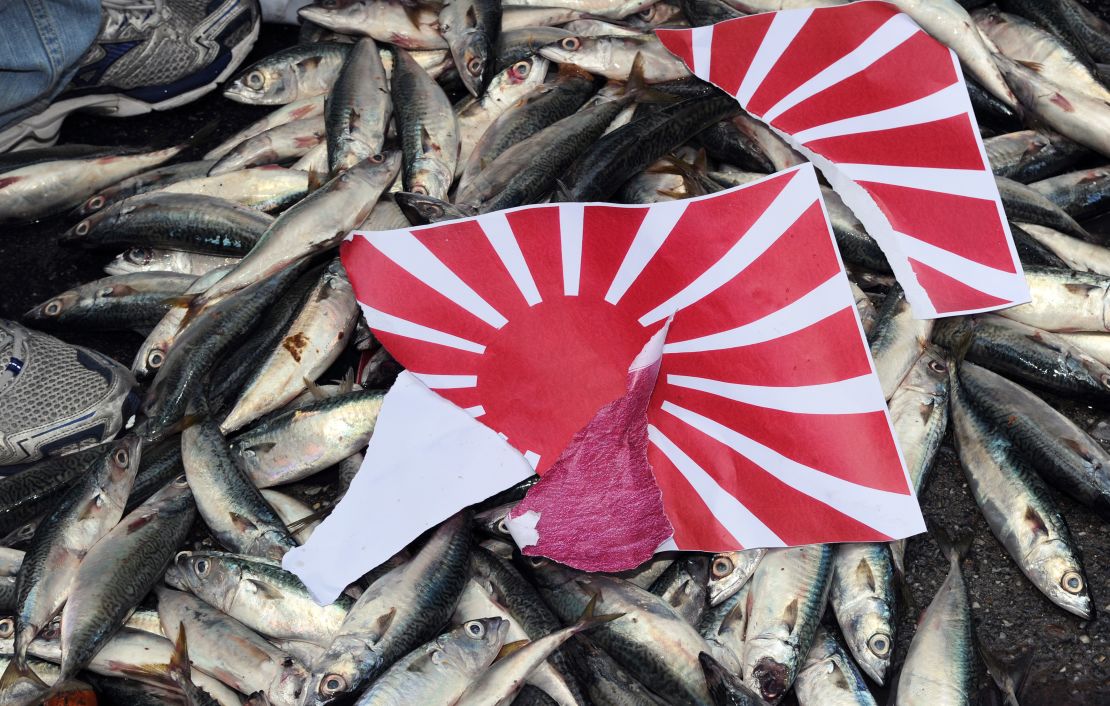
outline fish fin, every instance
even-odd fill
[[[673,593],[671,599],[667,602],[673,607],[678,607],[681,603],[680,597],[686,593],[692,581],[688,579],[682,583],[679,590]]]
[[[326,180],[314,167],[308,170],[307,189],[306,193],[311,193],[323,186]]]
[[[16,659],[12,658],[9,663],[2,676],[0,676],[0,695],[6,694],[18,683],[22,681],[29,681],[33,683],[38,687],[44,690],[50,688],[35,672],[28,667],[24,659]]]
[[[306,378],[302,378],[308,392],[310,392],[313,397],[316,401],[321,401],[327,399],[328,397],[327,393],[315,382]]]
[[[896,572],[896,580],[904,605],[912,612],[917,610],[917,604],[912,595],[909,584],[904,572]]]
[[[783,612],[782,617],[784,624],[788,626],[788,632],[792,633],[795,627],[798,615],[798,601],[796,597],[787,605]]]
[[[861,559],[856,569],[856,573],[866,584],[869,590],[873,593],[876,589],[876,581],[870,565],[865,559]]]
[[[263,581],[259,581],[254,579],[244,578],[243,583],[252,586],[257,593],[268,600],[283,600],[284,597],[282,593]]]
[[[977,637],[978,648],[988,672],[992,680],[1002,694],[1007,706],[1020,706],[1019,699],[1021,692],[1028,677],[1035,658],[1035,650],[1030,650],[1022,654],[1009,664],[1004,662],[988,648],[982,640]]]
[[[241,532],[247,532],[259,529],[256,524],[248,518],[236,512],[229,512],[228,514],[234,527]]]
[[[178,632],[168,666],[167,670],[172,678],[176,681],[185,682],[191,678],[190,670],[191,671],[189,658],[185,625],[180,622]]]
[[[957,565],[967,554],[971,546],[972,536],[969,532],[954,536],[944,528],[931,522],[927,521],[929,533],[933,537],[942,553],[952,565]]]
[[[1043,72],[1043,64],[1039,62],[1023,60],[1017,60],[1017,63],[1039,74]]]
[[[1027,505],[1023,519],[1033,531],[1035,535],[1048,536],[1049,532],[1045,521],[1032,505]]]
[[[353,391],[355,382],[355,372],[354,368],[348,368],[339,384],[339,394],[346,394]]]
[[[523,639],[520,640],[504,644],[499,651],[495,659],[495,661],[503,658],[515,652],[530,643],[530,640]]]
[[[313,512],[303,517],[288,523],[287,528],[290,534],[295,534],[306,528],[310,523],[323,519],[328,513],[322,509]]]
[[[189,308],[198,295],[195,294],[183,294],[164,299],[162,303],[166,306],[171,307]]]
[[[380,641],[392,623],[396,614],[396,608],[391,608],[388,612],[379,616],[372,631],[369,636],[374,643]]]
[[[421,142],[421,151],[425,154],[435,150],[435,143],[425,125],[421,125],[421,132],[420,136]]]
[[[644,78],[644,70],[645,60],[641,52],[636,53],[626,84],[620,95],[624,97],[631,97],[638,103],[672,104],[682,100],[677,96],[654,89],[649,86]]]

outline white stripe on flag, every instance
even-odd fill
[[[503,211],[499,211],[478,216],[477,221],[529,306],[533,306],[540,303],[542,299],[515,235]]]
[[[798,170],[792,177],[772,203],[729,251],[685,288],[640,318],[639,323],[645,327],[695,303],[731,280],[764,253],[819,197],[811,172],[804,176],[806,170]]]
[[[1002,271],[963,257],[953,252],[928,243],[901,232],[893,231],[899,240],[899,246],[906,256],[919,261],[963,283],[970,287],[1006,301],[1017,302],[1027,300],[1029,296],[1028,284],[1022,274]]]
[[[466,339],[406,320],[380,311],[360,302],[361,308],[370,328],[410,338],[474,353],[483,354],[485,350],[485,346]]]
[[[665,401],[661,409],[734,450],[789,486],[888,536],[899,538],[926,531],[915,497],[911,494],[905,495],[879,490],[844,480],[797,462],[711,419]]]
[[[563,270],[564,292],[565,296],[577,296],[579,292],[583,238],[584,205],[575,203],[559,204],[558,210],[560,222],[562,265]]]
[[[648,438],[682,474],[705,503],[716,520],[744,547],[770,547],[785,546],[785,542],[780,538],[736,498],[719,485],[715,479],[695,462],[657,428],[648,424]]]
[[[839,170],[844,176],[857,182],[870,182],[923,190],[985,200],[996,201],[999,197],[993,173],[983,170],[896,166],[864,164],[837,164],[835,168]]]
[[[712,49],[713,25],[700,26],[690,30],[690,35],[693,65],[692,70],[696,76],[708,76],[710,72]]]
[[[640,226],[617,272],[605,297],[606,302],[617,304],[657,252],[685,212],[688,201],[682,200],[652,204]]]
[[[768,74],[810,17],[812,8],[782,11],[775,13],[767,32],[751,62],[735,96],[739,103],[745,107]],[[708,81],[708,75],[697,74]]]
[[[794,302],[757,320],[726,331],[664,345],[664,354],[696,352],[718,350],[756,344],[771,340],[797,332],[851,306],[845,298],[845,287],[842,276],[838,273]]]
[[[821,71],[785,96],[764,114],[763,119],[770,122],[787,110],[831,86],[866,69],[878,60],[903,43],[920,30],[906,15],[900,13],[893,16],[857,47],[853,50]]]
[[[412,233],[403,231],[372,231],[365,234],[367,241],[396,264],[440,294],[496,329],[500,329],[507,323],[507,319],[488,303],[453,271],[445,265],[422,243]]]
[[[413,373],[413,375],[431,389],[459,389],[475,387],[477,384],[477,375],[431,374],[427,374]]]
[[[666,381],[672,385],[705,392],[745,404],[792,413],[805,414],[828,414],[832,415],[870,413],[887,409],[877,378],[870,374],[835,382],[791,387],[744,385],[697,377],[669,374]]]
[[[794,141],[804,144],[821,139],[903,127],[927,123],[968,113],[969,105],[965,86],[957,82],[930,95],[902,105],[871,113],[842,119],[796,132],[791,137]]]

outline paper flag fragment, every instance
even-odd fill
[[[656,32],[666,47],[684,60],[694,73],[734,96],[745,110],[767,123],[822,170],[828,180],[882,248],[917,317],[929,318],[994,310],[1029,301],[1029,293],[977,127],[957,57],[889,3],[866,1],[832,7],[786,10],[730,20],[712,26]]]
[[[915,534],[925,529],[899,455],[848,284],[832,238],[813,167],[807,164],[740,187],[701,197],[646,206],[571,203],[528,206],[430,226],[383,232],[354,232],[342,246],[341,257],[374,335],[415,377],[501,436],[545,475],[602,408],[627,395],[631,361],[672,316],[647,414],[648,457],[678,549],[709,551],[841,541],[876,541]],[[531,529],[544,541],[543,511]],[[428,422],[414,413],[407,423],[421,427]]]
[[[436,394],[409,373],[403,371],[386,396],[363,463],[342,500],[316,529],[307,543],[288,552],[283,559],[283,567],[299,577],[319,603],[331,603],[351,583],[392,556],[421,533],[455,513],[533,475],[532,466],[493,431],[474,420],[472,416]]]

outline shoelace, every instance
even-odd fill
[[[100,38],[112,38],[128,27],[142,31],[162,18],[163,0],[102,0],[101,4],[105,11],[106,16],[105,25]]]

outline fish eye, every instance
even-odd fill
[[[1083,591],[1085,584],[1081,575],[1075,571],[1067,571],[1061,579],[1060,584],[1063,589],[1069,593],[1075,595]]]
[[[89,222],[87,220],[83,220],[75,226],[74,231],[77,235],[81,235],[82,236],[88,233],[90,228]]]
[[[183,474],[178,476],[174,479],[173,484],[176,487],[182,488],[188,486],[187,477]]]
[[[370,163],[379,164],[383,163],[385,159],[382,154],[378,153],[371,156],[369,159]]]
[[[711,572],[714,578],[722,578],[730,574],[734,569],[734,565],[731,559],[725,556],[721,556],[714,559],[711,568]]]
[[[528,557],[527,561],[530,565],[530,566],[538,568],[546,565],[548,561],[544,558],[539,556],[532,557]]]
[[[529,74],[533,64],[527,60],[522,60],[517,62],[512,66],[511,71],[512,75],[517,78],[520,79],[526,78]]]
[[[32,523],[25,524],[17,532],[17,538],[21,540],[27,540],[34,536],[36,529],[36,525]]]
[[[156,369],[161,367],[165,360],[165,354],[159,349],[152,349],[147,357],[147,363],[150,368]]]
[[[126,258],[128,260],[134,264],[141,265],[149,264],[153,255],[152,251],[148,248],[140,248],[136,247],[128,251]]]
[[[637,13],[637,17],[641,19],[646,21],[650,21],[654,16],[656,9],[654,5]]]
[[[97,195],[90,198],[86,203],[86,208],[90,210],[98,210],[103,207],[105,203],[105,198],[101,195]]]
[[[251,88],[258,89],[262,88],[265,82],[264,77],[260,71],[256,70],[248,74],[245,79],[245,83]]]
[[[946,366],[938,360],[933,360],[928,363],[929,368],[935,372],[939,373],[946,372]]]
[[[567,51],[577,51],[581,45],[581,41],[576,37],[566,37],[560,41],[560,46]]]
[[[482,74],[484,67],[484,62],[481,58],[475,57],[466,62],[466,68],[469,73],[476,76]]]
[[[485,636],[485,626],[479,621],[475,620],[467,622],[464,626],[466,632],[471,638],[480,639]]]
[[[411,193],[419,195],[424,195],[424,196],[428,195],[427,189],[422,185],[414,185],[411,190]]]
[[[422,209],[426,218],[435,219],[442,217],[444,213],[443,208],[437,204],[426,203],[422,205]]]
[[[890,655],[891,643],[889,636],[883,633],[876,633],[870,637],[867,644],[870,651],[880,658],[884,658]]]
[[[108,297],[112,296],[114,289],[110,286],[106,286],[98,291],[97,294],[98,297]]]
[[[1100,381],[1104,387],[1110,388],[1110,375],[1103,375],[1100,377]]]
[[[0,637],[5,639],[13,637],[14,632],[14,621],[12,617],[7,617],[0,620]]]
[[[506,520],[503,516],[498,522],[496,526],[497,531],[501,533],[506,535],[510,534],[507,524]]]
[[[116,450],[113,456],[113,459],[116,464],[120,466],[126,466],[129,462],[129,454],[126,449],[121,448]]]
[[[207,576],[211,567],[210,562],[206,559],[201,558],[196,561],[193,566],[195,572],[199,578],[203,578]]]
[[[332,696],[347,689],[347,680],[342,676],[334,673],[326,675],[321,681],[320,686],[320,693],[325,696]]]
[[[43,313],[48,316],[55,316],[61,313],[63,308],[62,303],[56,299],[47,303],[43,308]]]

